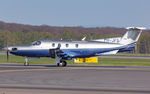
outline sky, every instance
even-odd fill
[[[0,0],[0,21],[2,21],[12,23],[28,24],[33,25],[41,25],[62,26],[74,26],[93,27],[108,27],[106,26],[115,27],[119,27],[138,26],[142,26],[148,28],[150,28],[150,0]]]

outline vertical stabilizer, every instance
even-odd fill
[[[126,29],[128,30],[121,39],[120,44],[128,44],[137,42],[141,34],[142,30],[146,29],[143,27],[127,27]]]

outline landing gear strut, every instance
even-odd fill
[[[67,66],[67,62],[66,61],[62,61],[61,59],[60,63],[57,63],[57,67],[63,67]]]
[[[29,66],[28,59],[29,58],[25,58],[25,61],[24,66]]]

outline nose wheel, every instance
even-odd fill
[[[60,61],[60,63],[57,63],[57,67],[63,67],[67,66],[67,62],[65,61]]]

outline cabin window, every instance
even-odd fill
[[[66,47],[69,47],[69,44],[66,44]]]
[[[52,47],[55,47],[55,43],[52,43]]]
[[[79,45],[77,44],[75,44],[75,45],[77,49]]]
[[[58,48],[62,47],[61,46],[60,42],[58,45]]]

